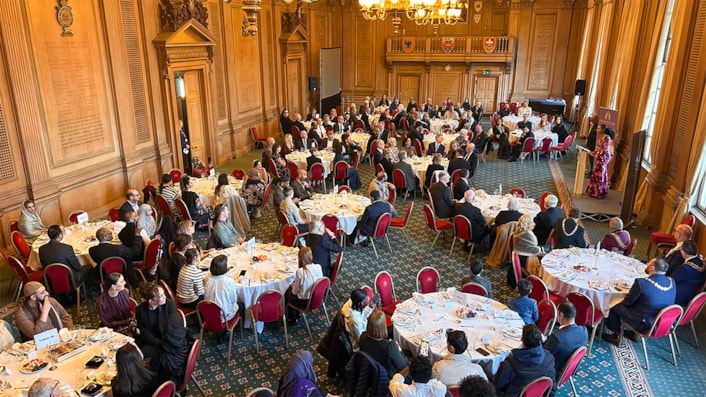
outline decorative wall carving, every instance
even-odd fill
[[[122,24],[124,33],[125,45],[128,61],[128,65],[135,118],[137,138],[138,143],[148,142],[150,138],[150,125],[147,107],[147,100],[145,96],[145,87],[143,79],[144,74],[140,46],[138,41],[137,24],[133,0],[120,0],[120,7],[122,14]]]
[[[73,32],[69,28],[73,23],[73,12],[71,7],[67,4],[69,0],[58,0],[59,5],[55,7],[57,11],[57,18],[58,22],[62,28],[61,36],[73,36]]]
[[[175,32],[182,23],[190,19],[194,19],[208,29],[208,9],[202,3],[206,0],[160,0],[160,19],[162,29],[166,29]]]
[[[296,8],[294,12],[285,12],[281,13],[281,19],[282,31],[288,33],[292,32],[297,25],[301,25],[306,31],[307,27],[307,15],[302,14],[302,2],[298,0]]]
[[[16,175],[14,165],[12,153],[9,142],[9,131],[6,125],[2,108],[2,104],[0,104],[0,181],[6,181],[15,178]]]

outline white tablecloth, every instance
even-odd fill
[[[367,150],[367,145],[368,141],[371,136],[367,133],[350,133],[349,135],[352,141],[361,147],[362,151],[361,156],[365,154]],[[335,139],[341,140],[341,133],[337,133],[333,135]]]
[[[492,223],[499,212],[503,210],[507,210],[507,205],[509,200],[512,196],[510,194],[500,195],[491,195],[487,194],[482,190],[478,190],[474,199],[473,205],[479,208],[488,224]],[[521,198],[519,211],[524,214],[530,214],[534,218],[541,210],[540,206],[530,198]]]
[[[428,167],[432,162],[432,156],[423,156],[421,157],[413,156],[404,160],[411,165],[419,180],[420,186],[424,186],[426,178],[426,171]],[[447,158],[443,157],[441,163],[446,171],[449,162]]]
[[[322,164],[324,168],[324,177],[328,176],[329,173],[333,171],[333,165],[334,153],[324,150],[315,152],[316,156],[322,160]],[[310,154],[307,152],[293,152],[286,155],[285,158],[289,161],[296,163],[298,168],[305,170],[307,169],[307,158]]]
[[[321,219],[326,215],[335,215],[339,221],[339,226],[347,234],[351,234],[356,225],[357,221],[362,215],[366,207],[371,204],[370,199],[361,195],[333,194],[315,194],[312,199],[306,200],[299,204],[302,218],[310,222]]]
[[[86,350],[60,363],[54,363],[49,356],[50,347],[39,349],[36,353],[36,357],[50,363],[42,371],[32,374],[24,374],[20,372],[20,367],[28,360],[26,356],[20,359],[5,352],[0,355],[0,365],[4,366],[11,371],[11,375],[5,375],[0,379],[11,384],[13,388],[4,390],[1,396],[26,396],[27,390],[35,380],[41,377],[47,377],[59,381],[59,387],[63,390],[80,390],[92,380],[102,384],[107,380],[115,375],[117,368],[114,362],[115,351],[111,350],[111,346],[115,349],[134,339],[112,332],[110,337],[102,342],[91,342],[87,339],[88,344]],[[103,351],[107,354],[105,361],[98,369],[86,369],[85,364],[95,355],[100,356]],[[109,381],[103,388],[100,396],[112,396]],[[81,331],[69,331],[75,333],[82,332],[78,335],[92,335],[95,330],[85,330]],[[50,369],[56,365],[56,369]],[[28,343],[33,346],[33,342]]]
[[[597,308],[600,308],[606,316],[610,309],[622,301],[636,278],[646,277],[645,265],[639,261],[620,254],[616,254],[602,249],[596,254],[594,249],[569,248],[571,249],[554,249],[541,259],[541,266],[537,269],[527,269],[542,278],[549,290],[560,295],[564,296],[570,292],[580,292],[588,296]]]
[[[433,133],[438,133],[442,131],[442,127],[446,125],[450,127],[454,130],[458,127],[459,120],[447,119],[442,119],[436,118],[431,120],[430,125],[430,131]]]
[[[444,146],[447,153],[448,153],[451,143],[460,135],[457,133],[453,133],[447,134],[441,133],[442,137],[442,142]],[[436,134],[431,133],[424,136],[424,149],[427,150],[430,144],[436,141]]]
[[[120,244],[118,237],[118,233],[125,227],[125,223],[121,221],[112,222],[108,221],[101,221],[99,222],[92,222],[81,225],[72,225],[64,228],[64,237],[62,242],[72,246],[81,265],[89,264],[95,267],[97,265],[90,257],[88,252],[89,248],[98,244],[95,234],[97,230],[104,227],[113,231],[113,243]],[[49,242],[49,237],[45,234],[34,241],[27,265],[34,270],[42,270],[42,266],[40,262],[38,254],[39,248]]]
[[[210,266],[211,260],[218,255],[224,254],[228,256],[228,266],[234,268],[227,273],[235,279],[237,286],[236,291],[239,303],[243,304],[246,310],[245,327],[251,326],[251,307],[255,302],[260,293],[272,289],[278,290],[284,294],[294,280],[297,263],[298,248],[284,247],[277,243],[257,244],[251,256],[247,253],[246,244],[221,250],[212,251],[209,255],[203,258],[198,267],[207,272]],[[267,256],[267,260],[253,262],[253,257],[261,255]],[[262,332],[263,324],[258,322],[258,332]],[[240,278],[240,273],[245,269],[245,275]]]
[[[393,321],[394,338],[398,341],[403,349],[409,350],[416,355],[419,350],[419,340],[428,339],[430,346],[430,358],[433,363],[447,355],[446,329],[463,330],[469,342],[467,352],[470,358],[482,367],[487,375],[494,374],[503,360],[509,355],[510,350],[521,346],[521,330],[524,324],[519,315],[500,302],[479,296],[456,291],[452,293],[443,292],[420,295],[427,304],[417,304],[414,297],[400,304],[392,317]],[[462,318],[458,316],[459,307],[470,309],[478,314],[473,318]],[[478,347],[488,351],[491,355],[483,356],[477,351]]]
[[[216,205],[215,192],[215,188],[218,183],[217,177],[209,177],[207,178],[192,178],[193,182],[192,191],[198,194],[202,204],[212,206],[212,207]],[[238,192],[242,188],[243,182],[242,180],[238,180],[231,175],[228,175],[229,182]]]
[[[502,118],[503,124],[508,127],[511,131],[517,129],[517,123],[523,121],[523,117],[514,115],[510,115]],[[541,121],[540,117],[536,116],[529,116],[528,121],[532,123],[533,128]]]
[[[552,138],[552,146],[558,145],[558,135],[549,131],[550,132],[542,131],[534,131],[535,144],[535,148],[541,147],[543,139],[548,138]],[[517,129],[510,132],[509,141],[511,144],[516,142],[520,139],[523,132],[522,130]]]

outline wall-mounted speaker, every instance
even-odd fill
[[[586,88],[586,80],[576,80],[575,84],[575,88],[574,95],[581,96],[585,96]]]
[[[317,91],[318,89],[318,77],[316,76],[309,76],[308,79],[308,87],[309,91]]]

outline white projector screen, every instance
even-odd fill
[[[321,48],[320,53],[320,104],[319,108],[321,114],[329,113],[330,109],[341,105],[341,47],[334,47],[332,48]]]

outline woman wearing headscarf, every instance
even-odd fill
[[[302,350],[298,350],[292,357],[287,364],[283,375],[279,380],[279,385],[277,391],[277,396],[298,397],[318,397],[333,396],[321,389],[316,385],[317,379],[313,366],[313,357],[310,351]]]
[[[23,204],[19,221],[19,231],[24,237],[28,245],[32,244],[36,238],[46,232],[47,228],[48,227],[44,226],[38,213],[37,213],[35,204],[33,200],[26,200]]]
[[[165,329],[161,341],[157,346],[153,355],[150,361],[150,367],[157,375],[161,382],[171,380],[179,384],[183,381],[186,368],[188,355],[194,341],[183,325],[182,318],[178,313],[170,314],[165,323]]]
[[[289,118],[289,114],[288,109],[284,108],[282,112],[279,119],[283,134],[286,134],[291,133],[291,128],[293,124],[292,120]]]
[[[150,239],[154,238],[157,231],[157,227],[155,219],[152,213],[152,207],[148,204],[142,204],[138,210],[138,224],[141,228],[148,235]]]
[[[251,212],[253,218],[259,218],[261,215],[258,207],[262,205],[264,198],[264,193],[266,189],[265,183],[261,180],[259,172],[256,168],[251,168],[247,174],[247,179],[242,190],[243,197],[247,205]]]

